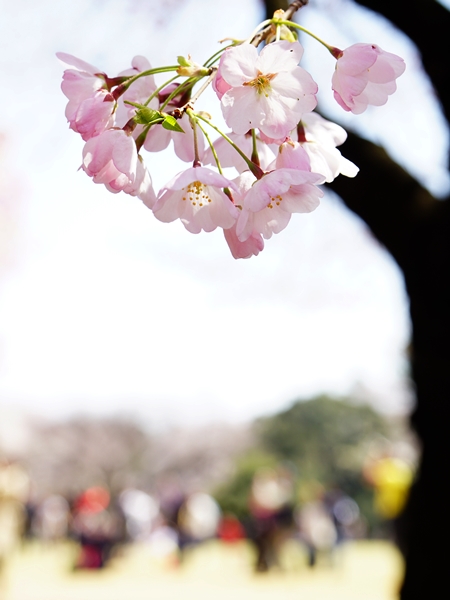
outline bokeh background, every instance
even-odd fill
[[[217,50],[217,41],[226,37],[245,38],[264,17],[264,6],[258,0],[205,3],[198,0],[81,0],[75,4],[53,0],[0,2],[1,87],[0,108],[0,456],[8,464],[21,464],[31,479],[27,493],[37,501],[55,493],[75,496],[90,486],[103,485],[113,494],[129,486],[154,492],[168,473],[183,494],[201,489],[214,492],[223,511],[245,512],[252,478],[260,467],[276,469],[290,461],[296,484],[317,480],[324,487],[337,483],[315,465],[305,465],[304,454],[328,461],[337,447],[315,450],[277,446],[277,418],[290,420],[293,401],[318,398],[322,424],[332,412],[327,398],[346,399],[344,407],[365,410],[360,438],[336,443],[345,446],[335,467],[358,474],[360,487],[343,490],[353,498],[365,486],[366,515],[360,535],[390,536],[371,503],[376,485],[369,474],[371,461],[389,455],[414,465],[418,450],[404,422],[415,401],[407,364],[410,329],[408,302],[399,268],[361,220],[346,209],[338,197],[328,191],[319,209],[309,215],[295,215],[287,229],[267,242],[264,252],[248,261],[234,261],[220,233],[190,235],[179,222],[163,225],[137,198],[111,194],[79,171],[83,141],[67,127],[60,83],[64,66],[55,56],[56,51],[68,52],[97,66],[112,76],[129,67],[134,55],[145,55],[154,66],[173,64],[177,54],[190,55],[200,63]],[[355,118],[337,110],[329,87],[334,61],[316,42],[304,38],[304,64],[319,84],[319,105],[322,112],[385,146],[394,158],[436,196],[448,194],[450,183],[446,166],[448,133],[416,48],[386,21],[346,0],[317,0],[301,11],[301,22],[331,44],[344,48],[358,41],[373,42],[405,58],[408,67],[387,105]],[[157,189],[183,167],[169,150],[146,160]],[[204,108],[220,120],[220,110],[212,94],[205,94]],[[239,493],[241,475],[248,480]],[[262,424],[272,422],[274,435]],[[421,152],[414,151],[420,135]],[[234,506],[227,494],[242,504]]]

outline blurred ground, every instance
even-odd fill
[[[321,557],[315,569],[308,569],[303,549],[295,542],[287,542],[282,553],[283,572],[254,575],[251,568],[252,552],[246,542],[230,545],[214,541],[189,550],[181,567],[172,559],[155,556],[147,545],[137,545],[123,549],[106,570],[100,572],[72,571],[76,548],[69,543],[59,543],[49,546],[38,543],[28,543],[10,560],[0,590],[0,600],[146,600],[152,598],[159,600],[211,600],[229,600],[271,600],[281,597],[285,600],[377,600],[395,600],[402,573],[402,561],[397,549],[387,542],[375,541],[352,542],[339,549],[332,559]]]

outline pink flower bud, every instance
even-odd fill
[[[138,164],[138,157],[134,139],[121,129],[109,129],[99,135],[88,140],[84,146],[82,168],[96,183],[102,183],[113,193],[125,190],[129,193],[135,192],[134,185],[136,181]]]
[[[364,112],[368,105],[382,106],[386,103],[389,96],[397,90],[395,81],[406,69],[403,59],[393,54],[383,51],[378,45],[358,43],[351,46],[342,52],[341,56],[337,59],[335,72],[332,78],[332,87],[336,101],[345,110],[357,114]]]
[[[66,53],[58,52],[56,57],[76,69],[65,69],[61,86],[62,91],[69,100],[65,113],[71,129],[80,134],[85,141],[97,135],[114,124],[114,112],[116,105],[112,96],[107,89],[104,75],[94,66]]]
[[[105,90],[99,90],[95,95],[84,100],[76,107],[69,102],[66,108],[66,116],[69,122],[71,129],[80,134],[85,141],[99,134],[114,125],[114,111],[116,104],[112,95]]]

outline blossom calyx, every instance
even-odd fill
[[[178,56],[177,61],[180,66],[176,71],[178,75],[183,76],[191,77],[206,76],[212,73],[210,69],[198,64],[191,60],[190,55],[187,60],[184,56]]]

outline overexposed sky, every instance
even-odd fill
[[[228,0],[226,12],[215,2],[206,14],[201,0],[162,3],[133,0],[79,0],[76,4],[54,0],[1,2],[2,80],[8,82],[0,97],[0,132],[4,135],[0,182],[0,196],[9,200],[2,230],[9,232],[7,265],[0,274],[0,407],[12,405],[34,413],[57,418],[80,412],[94,414],[127,413],[151,425],[194,423],[215,419],[242,420],[286,406],[291,400],[323,392],[343,394],[362,386],[384,410],[402,410],[408,402],[406,347],[409,335],[406,295],[398,269],[361,222],[329,195],[311,215],[294,215],[288,229],[269,240],[260,256],[237,262],[231,256],[220,231],[192,236],[180,223],[162,224],[138,200],[122,194],[112,195],[79,170],[83,140],[68,128],[64,115],[65,99],[59,88],[64,66],[54,57],[57,50],[72,53],[106,71],[111,76],[128,67],[134,54],[144,54],[154,66],[173,63],[176,55],[189,53],[200,62],[218,49],[217,40],[227,37],[245,38],[262,17],[260,3]],[[413,49],[370,19],[356,16],[349,2],[343,2],[339,11],[348,10],[358,27],[339,33],[317,12],[312,1],[311,14],[304,21],[320,35],[331,35],[330,43],[349,45],[355,41],[375,41],[387,50],[407,55],[412,65],[398,83],[399,91],[385,107],[362,116],[369,135],[385,142],[434,191],[444,190],[449,181],[443,166],[447,140],[434,107],[424,79],[414,73],[419,60]],[[183,167],[169,151],[146,158],[157,188]],[[325,81],[328,57],[320,48],[308,65],[324,93],[323,107],[331,111],[329,83]],[[411,117],[424,132],[420,162],[405,131]],[[404,105],[413,88],[429,114],[425,126],[420,106],[412,117]],[[377,35],[377,39],[351,39],[358,34]],[[207,111],[221,111],[206,99]],[[320,1],[335,8],[341,3]]]

